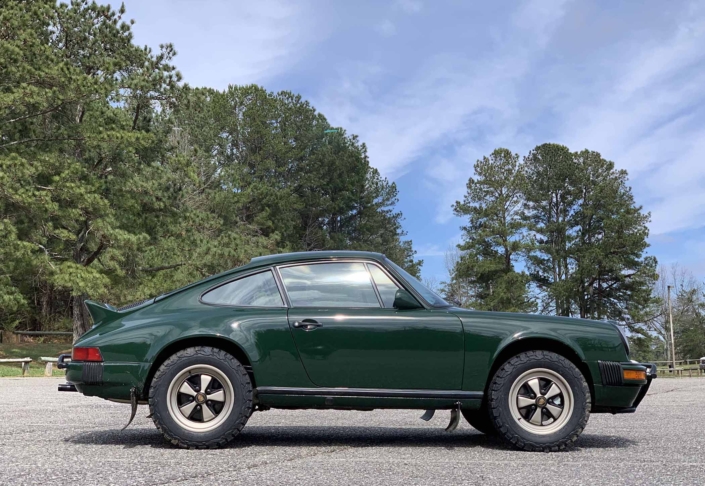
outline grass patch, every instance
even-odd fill
[[[22,377],[21,368],[21,364],[10,364],[4,363],[0,365],[0,377]],[[45,365],[44,363],[38,363],[32,362],[30,365],[28,377],[44,377]],[[52,376],[58,377],[65,376],[65,370],[58,370],[54,364]]]
[[[45,363],[40,362],[40,357],[58,357],[60,353],[71,353],[71,343],[63,343],[22,343],[14,344],[4,343],[0,344],[0,358],[21,358],[30,357],[33,361],[30,365],[28,376],[35,377],[44,377]],[[0,366],[0,377],[22,377],[21,364],[17,363],[2,363]],[[54,364],[53,376],[64,376],[65,372],[57,369]]]
[[[41,356],[50,357],[57,357],[63,353],[71,353],[72,344],[65,342],[63,343],[19,343],[15,344],[3,343],[0,344],[0,358],[20,358],[29,357],[37,362]]]

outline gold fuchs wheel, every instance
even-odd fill
[[[237,436],[246,423],[252,412],[252,383],[242,364],[229,354],[219,349],[208,347],[193,347],[178,352],[164,362],[155,375],[150,388],[149,406],[155,424],[169,442],[184,448],[211,448],[222,447]]]
[[[515,447],[530,451],[558,451],[572,446],[588,422],[591,397],[589,388],[580,370],[571,362],[558,354],[546,351],[532,351],[517,355],[502,365],[495,375],[490,386],[488,405],[490,416],[500,437]]]

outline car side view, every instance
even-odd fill
[[[75,343],[71,358],[60,356],[60,366],[67,369],[67,383],[59,388],[133,405],[133,417],[138,403],[148,404],[156,426],[172,444],[188,448],[222,447],[236,437],[254,411],[273,409],[426,409],[423,419],[430,419],[435,410],[451,410],[450,432],[457,426],[460,414],[481,433],[498,435],[514,447],[531,451],[556,451],[572,446],[587,424],[590,413],[634,413],[656,375],[654,365],[631,361],[627,340],[616,325],[606,322],[548,316],[471,311],[450,305],[382,254],[365,252],[324,251],[273,255],[251,259],[250,263],[161,296],[118,309],[90,301],[86,303],[95,326]]]

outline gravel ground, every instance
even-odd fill
[[[672,484],[701,485],[705,483],[705,378],[657,379],[636,415],[593,415],[575,450],[550,454],[513,451],[475,431],[464,422],[454,433],[444,433],[450,413],[440,412],[428,423],[419,420],[420,411],[271,411],[255,413],[237,441],[225,450],[203,451],[177,450],[166,444],[149,419],[147,407],[140,407],[134,423],[124,432],[119,431],[129,418],[129,407],[73,393],[58,393],[55,386],[62,381],[54,378],[0,378],[0,390],[4,398],[0,411],[0,484],[14,485],[29,484],[116,484],[184,484],[193,485],[242,484],[313,485],[510,484],[523,485]]]

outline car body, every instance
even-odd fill
[[[705,370],[705,357],[701,357],[699,361],[699,366],[700,370]]]
[[[473,311],[449,305],[380,253],[324,251],[271,255],[156,298],[119,309],[103,304],[86,302],[95,326],[74,344],[74,358],[67,366],[67,381],[84,395],[125,402],[152,403],[155,376],[179,353],[193,348],[223,351],[246,371],[245,386],[252,386],[251,411],[272,408],[305,409],[364,409],[397,408],[460,411],[467,417],[486,416],[493,382],[512,358],[541,351],[550,358],[557,356],[584,378],[587,413],[633,413],[648,389],[655,367],[630,361],[627,340],[612,323],[550,316]],[[534,394],[527,385],[518,392],[545,403],[540,386],[552,386],[545,376]],[[550,413],[533,404],[529,409],[545,414],[534,421],[558,422]],[[186,402],[171,389],[172,412]],[[84,349],[98,349],[95,360],[80,356]],[[189,403],[207,399],[204,385],[201,395],[186,398]],[[563,382],[566,393],[575,399],[577,393],[568,382]],[[198,387],[197,378],[187,386],[189,395]],[[215,410],[196,404],[209,416]],[[188,440],[176,440],[179,445],[192,446]],[[567,374],[556,368],[557,379]],[[224,355],[211,363],[217,368]],[[561,394],[553,402],[564,404]]]

